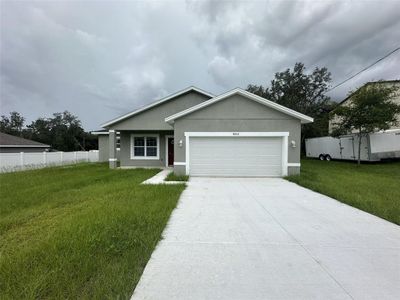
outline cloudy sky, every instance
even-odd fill
[[[248,83],[268,85],[275,72],[290,68],[298,61],[304,62],[308,69],[325,66],[332,72],[333,86],[400,46],[400,1],[197,1],[13,1],[1,0],[0,66],[1,90],[1,115],[15,110],[23,114],[28,121],[66,110],[78,116],[87,130],[97,129],[101,123],[188,86],[193,85],[217,94],[235,87],[245,88]],[[400,79],[400,50],[387,59],[329,94],[335,101],[343,98],[349,91],[369,80]]]

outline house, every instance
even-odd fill
[[[149,105],[116,118],[101,125],[108,131],[108,144],[109,166],[116,169],[118,160],[121,168],[134,167],[161,167],[172,166],[176,174],[187,174],[193,176],[282,176],[300,173],[300,152],[301,124],[313,122],[312,118],[241,89],[237,88],[217,96],[195,87],[189,87]],[[117,146],[116,141],[117,131],[120,136],[120,154],[117,160]],[[99,152],[103,151],[106,143],[99,144]]]
[[[395,103],[400,105],[400,80],[388,80],[386,81],[382,81],[368,82],[361,87],[361,88],[373,85],[384,85],[394,87],[392,86],[397,87],[397,91],[394,95],[392,101]],[[351,105],[352,102],[352,98],[355,92],[353,93],[352,93],[347,97],[339,103],[339,106],[344,105],[342,106],[347,106]],[[339,119],[336,115],[335,117],[329,120],[329,133],[333,133],[332,132],[335,127],[335,124],[338,123]],[[388,130],[393,129],[400,129],[400,115],[398,115],[398,124],[393,126]]]
[[[41,152],[48,151],[51,146],[44,144],[31,140],[15,136],[0,132],[0,153],[8,153],[31,152]]]

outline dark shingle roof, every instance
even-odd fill
[[[0,132],[0,147],[4,146],[8,147],[12,146],[31,147],[49,147],[51,146],[45,144],[15,136]]]

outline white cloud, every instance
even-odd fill
[[[297,1],[241,2],[234,5],[228,5],[217,14],[207,1],[198,3],[197,12],[203,14],[198,17],[204,21],[196,28],[196,39],[207,45],[214,45],[205,48],[205,52],[213,57],[220,56],[228,60],[233,56],[242,75],[234,80],[237,85],[245,86],[249,83],[267,84],[274,73],[293,66],[296,61],[302,61],[311,69],[317,66],[327,66],[333,75],[334,84],[361,69],[397,46],[396,32],[400,32],[400,20],[397,15],[400,10],[400,2],[386,1],[373,2],[325,1]],[[396,64],[384,62],[386,72],[379,72],[374,68],[365,73],[362,80],[381,78],[388,79],[399,78],[399,72],[395,75]],[[351,82],[331,94],[335,98],[342,97],[347,93],[343,90],[352,86]]]
[[[163,87],[165,76],[163,72],[155,66],[149,65],[145,65],[145,69],[135,70],[134,66],[130,67],[126,67],[118,70],[114,72],[115,77],[117,78],[118,86],[121,89],[122,93],[131,94],[135,94],[140,93],[142,89],[146,89],[147,88],[159,90]]]
[[[79,29],[77,29],[76,28],[75,33],[77,37],[83,44],[93,47],[97,46],[101,46],[101,44],[105,42],[105,39],[100,37],[98,37],[95,35]]]
[[[220,56],[215,56],[208,65],[208,71],[214,79],[216,83],[226,88],[229,88],[235,80],[237,76],[238,72],[240,72],[236,63],[234,57],[227,58]]]

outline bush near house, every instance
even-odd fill
[[[153,250],[154,249],[185,185],[140,185],[141,182],[156,174],[160,170],[152,169],[110,170],[106,164],[83,164],[80,165],[4,174],[0,175],[0,292],[1,299],[83,299],[129,299]]]
[[[393,162],[362,164],[358,166],[355,162],[335,161],[330,162],[308,159],[301,160],[301,174],[287,177],[287,179],[300,185],[323,194],[392,222],[400,225],[400,161]]]
[[[169,173],[165,179],[165,181],[180,181],[184,182],[188,181],[189,177],[188,175],[177,175],[173,172],[172,172],[170,173]]]

